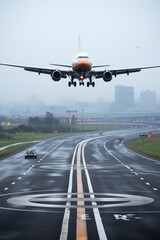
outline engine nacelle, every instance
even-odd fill
[[[108,71],[105,71],[103,74],[103,80],[106,82],[108,82],[112,80],[112,73]]]
[[[62,76],[60,71],[56,70],[54,71],[53,71],[51,76],[54,81],[59,81],[60,80]]]

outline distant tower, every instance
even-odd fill
[[[116,86],[115,89],[115,110],[117,111],[121,111],[119,112],[130,110],[134,108],[134,88],[129,86]]]
[[[141,92],[140,97],[140,109],[143,111],[154,111],[156,108],[156,92],[148,90],[146,91]]]

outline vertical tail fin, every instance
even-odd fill
[[[78,38],[78,52],[81,52],[81,38],[79,33]]]

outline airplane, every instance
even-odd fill
[[[111,65],[92,65],[92,62],[90,57],[88,53],[82,52],[81,52],[77,54],[73,60],[72,65],[58,64],[49,64],[55,66],[56,68],[46,68],[34,67],[19,65],[0,63],[0,65],[12,67],[22,68],[27,71],[35,72],[39,74],[49,74],[51,77],[53,81],[59,81],[62,79],[60,78],[65,78],[69,77],[68,86],[70,87],[72,84],[75,88],[77,84],[76,80],[75,79],[79,80],[79,85],[83,85],[84,87],[84,79],[88,79],[87,83],[87,87],[91,86],[95,88],[95,82],[94,80],[101,78],[106,82],[107,82],[111,81],[113,76],[115,77],[118,75],[125,74],[129,75],[130,73],[139,72],[144,69],[156,68],[160,67],[160,66],[156,66],[140,67],[134,68],[114,69],[96,70],[96,68],[104,67],[108,67]],[[59,67],[67,68],[69,69],[64,70],[57,68]]]

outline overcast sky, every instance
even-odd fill
[[[71,64],[74,57],[78,50],[78,34],[80,33],[82,50],[90,54],[93,64],[111,64],[110,68],[140,67],[145,66],[160,65],[160,0],[154,0],[57,0],[0,0],[0,62],[40,67],[50,67],[49,63]],[[133,86],[135,89],[136,98],[138,98],[141,91],[150,90],[156,91],[158,96],[160,95],[160,69],[145,70],[135,74],[114,77],[110,83],[106,83],[101,79],[96,79],[96,88],[81,86],[68,88],[68,79],[63,79],[59,82],[53,82],[50,76],[41,74],[40,77],[37,73],[27,72],[22,69],[0,66],[0,102],[29,102],[35,98],[39,101],[54,104],[61,104],[72,103],[78,101],[84,101],[95,102],[98,98],[102,98],[108,102],[114,100],[114,90],[116,85],[122,85]]]

